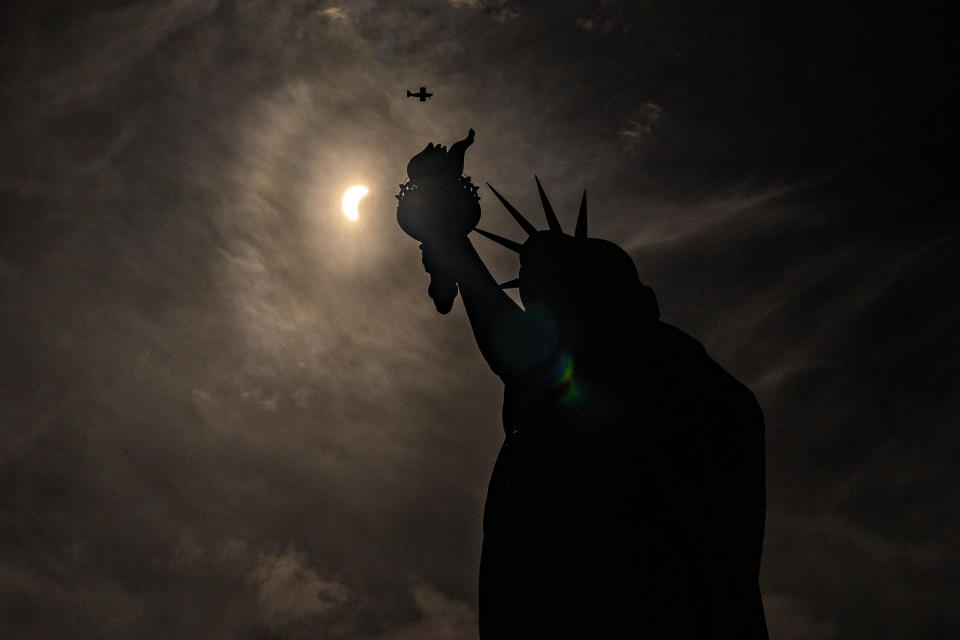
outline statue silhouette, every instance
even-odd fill
[[[448,149],[431,145],[412,159],[398,201],[400,227],[422,242],[424,265],[433,278],[430,291],[439,311],[448,312],[459,289],[481,353],[505,386],[503,421],[506,437],[492,473],[484,514],[484,535],[480,569],[480,636],[485,640],[584,638],[767,638],[758,580],[765,512],[763,417],[752,393],[711,359],[696,340],[660,320],[655,294],[641,282],[630,255],[611,242],[588,237],[585,191],[573,237],[564,233],[540,182],[536,180],[548,228],[539,231],[498,192],[489,187],[528,236],[522,244],[476,229],[479,233],[520,254],[519,279],[498,286],[466,236],[480,218],[476,186],[462,174],[464,152],[475,136],[472,129],[468,138]],[[522,309],[502,289],[518,285]]]

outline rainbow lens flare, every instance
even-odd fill
[[[576,402],[580,396],[580,390],[574,375],[574,364],[572,359],[567,353],[561,353],[554,368],[553,377],[554,384],[562,390],[560,401],[564,404],[570,404]]]

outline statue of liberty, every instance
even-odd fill
[[[422,242],[423,262],[432,279],[429,292],[440,312],[446,313],[460,293],[481,354],[505,386],[503,413],[505,438],[491,477],[484,513],[479,593],[480,637],[485,640],[668,638],[767,638],[758,580],[765,514],[763,415],[752,393],[710,358],[698,341],[660,320],[656,296],[640,279],[630,256],[613,242],[589,237],[585,191],[573,235],[565,234],[540,183],[536,181],[548,228],[538,229],[494,189],[490,188],[527,236],[520,243],[474,228],[480,217],[477,188],[463,172],[465,150],[474,140],[474,131],[448,150],[431,144],[409,162],[407,180],[398,196],[398,222],[406,232]],[[473,230],[519,255],[519,277],[507,283],[495,282],[467,236]],[[504,292],[518,286],[522,309]]]

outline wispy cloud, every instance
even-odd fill
[[[757,390],[768,421],[770,522],[764,571],[772,629],[783,634],[858,637],[858,617],[871,618],[870,637],[903,637],[917,629],[960,629],[951,607],[957,584],[943,568],[956,565],[956,448],[955,339],[956,225],[931,221],[906,176],[848,186],[822,168],[772,171],[778,159],[807,153],[819,138],[797,134],[797,145],[758,144],[803,125],[820,128],[838,106],[815,92],[804,96],[808,121],[751,108],[776,102],[780,88],[746,82],[757,65],[773,65],[766,80],[784,77],[782,41],[765,33],[752,50],[749,16],[718,23],[696,9],[653,11],[644,3],[559,4],[534,12],[526,4],[478,0],[342,4],[152,0],[105,9],[39,5],[10,17],[2,87],[6,130],[0,138],[0,285],[0,368],[1,597],[17,608],[11,637],[236,637],[472,638],[485,485],[502,438],[502,388],[477,351],[462,304],[441,318],[428,300],[418,247],[396,227],[394,194],[408,158],[428,141],[448,143],[476,128],[467,173],[494,184],[525,212],[540,210],[532,173],[543,180],[566,229],[572,229],[582,187],[590,189],[591,233],[628,247],[668,318],[704,342],[715,358]],[[484,190],[482,225],[515,238],[515,225]],[[355,224],[338,210],[344,189],[360,182],[371,188]],[[503,280],[516,276],[516,256],[476,243]],[[428,104],[405,100],[405,89],[426,84],[436,95]],[[836,161],[855,171],[865,159]]]
[[[632,143],[639,142],[640,139],[651,133],[665,115],[663,108],[658,105],[651,102],[647,102],[640,106],[633,117],[627,119],[626,124],[618,133]]]
[[[322,579],[309,564],[304,553],[290,548],[276,554],[262,554],[250,577],[255,588],[260,610],[272,632],[289,632],[290,628],[309,622],[323,621],[333,616],[348,603],[351,597],[350,590],[338,582]]]
[[[332,19],[336,19],[341,20],[346,19],[346,15],[343,9],[339,7],[329,7],[318,11],[320,14]]]

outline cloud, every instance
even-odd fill
[[[290,395],[299,409],[307,409],[314,391],[310,387],[302,386]]]
[[[830,73],[860,95],[888,91],[894,79],[859,74],[829,47],[832,28],[846,42],[844,23],[831,20],[800,48],[739,12],[722,21],[701,8],[654,10],[644,3],[531,5],[496,1],[319,4],[311,0],[223,3],[200,0],[149,0],[105,9],[37,3],[10,18],[4,53],[0,260],[0,368],[0,530],[2,637],[347,637],[471,637],[485,487],[502,438],[503,387],[479,355],[462,304],[441,318],[426,297],[418,247],[396,227],[394,194],[408,158],[429,140],[448,144],[474,126],[478,136],[467,162],[476,182],[490,180],[525,212],[540,210],[531,174],[538,172],[569,231],[584,185],[590,189],[591,233],[627,246],[670,320],[706,343],[712,355],[757,390],[768,420],[770,514],[762,585],[771,592],[771,627],[857,638],[867,619],[871,638],[905,637],[914,629],[956,630],[956,509],[955,349],[956,217],[937,219],[930,194],[893,170],[870,179],[870,155],[854,144],[836,159],[858,175],[823,178],[821,144],[837,139]],[[347,226],[338,204],[345,188],[362,180],[372,189],[359,225]],[[476,243],[500,281],[516,277],[516,256]],[[514,224],[485,192],[482,225],[515,238]],[[904,122],[885,101],[856,111],[856,121]],[[882,164],[902,168],[923,155],[885,147]],[[405,87],[437,88],[430,104],[406,102]],[[832,514],[844,527],[812,526]],[[816,166],[778,164],[799,155]],[[941,139],[910,128],[910,140]]]
[[[510,6],[507,0],[447,0],[452,7],[467,9],[479,10],[501,23],[519,17],[520,13]]]
[[[383,640],[475,640],[478,636],[476,612],[464,602],[450,598],[439,591],[433,586],[420,579],[413,579],[413,596],[421,619],[401,629],[387,634]]]
[[[585,31],[593,31],[596,27],[594,20],[591,18],[586,18],[578,17],[575,21],[575,25],[576,27]]]
[[[324,579],[310,566],[305,553],[290,547],[280,553],[261,554],[256,566],[251,573],[250,579],[253,584],[261,613],[271,631],[282,632],[305,623],[313,624],[334,618],[351,599],[351,591],[336,581]]]
[[[275,393],[270,396],[266,398],[264,398],[261,404],[264,410],[271,411],[276,411],[279,397],[279,393]]]
[[[652,132],[664,116],[664,109],[658,105],[651,102],[647,102],[640,106],[633,117],[627,119],[627,123],[619,132],[620,135],[632,142],[636,142]]]
[[[337,19],[341,20],[346,19],[346,15],[342,8],[338,7],[329,7],[318,11],[320,14],[329,18],[333,19]]]

